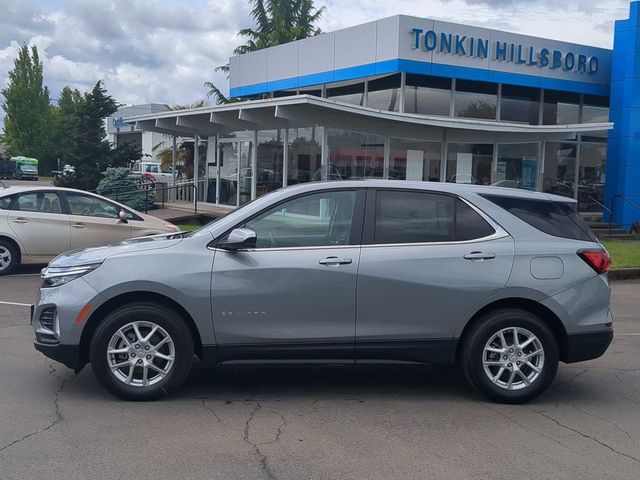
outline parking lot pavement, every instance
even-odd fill
[[[640,479],[640,281],[613,284],[613,308],[616,319],[616,336],[610,349],[601,360],[562,366],[549,392],[526,406],[493,405],[469,390],[457,369],[420,366],[224,366],[208,369],[197,364],[185,388],[171,399],[152,403],[127,403],[111,397],[98,384],[89,367],[77,375],[34,351],[26,304],[30,303],[37,287],[38,276],[0,277],[0,328],[0,479],[174,478],[189,479],[365,479],[369,480],[410,479]]]

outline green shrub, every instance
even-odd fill
[[[124,204],[136,210],[143,211],[154,208],[153,202],[155,195],[153,190],[146,190],[141,187],[139,180],[135,177],[131,176],[131,171],[127,168],[120,167],[118,168],[107,168],[103,178],[99,183],[97,189],[97,193]]]

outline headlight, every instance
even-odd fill
[[[45,288],[57,287],[69,283],[69,282],[86,274],[100,266],[100,262],[96,264],[91,264],[66,267],[48,267],[42,270],[41,274],[42,282],[42,287]]]

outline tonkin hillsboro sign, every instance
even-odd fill
[[[515,64],[542,68],[559,69],[581,73],[594,74],[598,71],[599,63],[597,56],[588,56],[569,51],[565,52],[559,50],[546,48],[537,49],[532,46],[495,40],[491,43],[488,39],[478,37],[419,29],[413,27],[410,31],[412,38],[412,48],[426,51],[484,59],[497,62],[507,62]]]

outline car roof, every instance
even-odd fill
[[[468,184],[463,184],[444,182],[410,181],[404,180],[369,180],[354,180],[332,181],[314,182],[298,184],[287,188],[287,190],[320,190],[340,187],[363,188],[386,188],[418,190],[458,194],[471,194],[505,196],[535,200],[546,200],[566,202],[576,202],[570,198],[546,193],[514,188]]]

